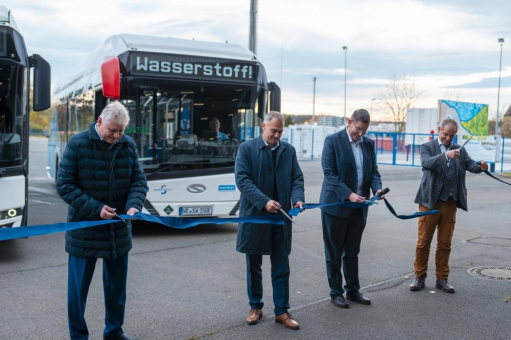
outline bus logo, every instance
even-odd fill
[[[202,193],[206,191],[206,186],[205,186],[201,184],[192,184],[187,187],[187,191],[191,193]]]

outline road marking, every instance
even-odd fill
[[[33,186],[29,186],[29,195],[32,191],[32,193],[38,193],[48,195],[57,196],[56,190],[39,188]]]
[[[43,204],[51,205],[56,206],[56,205],[60,205],[62,204],[53,203],[44,201],[29,199],[29,202]]]

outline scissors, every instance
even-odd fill
[[[284,217],[285,217],[290,221],[293,223],[295,223],[291,217],[281,208],[277,209],[282,213]]]
[[[470,136],[463,144],[459,149],[463,148],[472,138],[474,136]]]
[[[119,219],[125,223],[123,224],[127,224],[128,223],[117,214],[114,212],[114,216],[118,218]]]

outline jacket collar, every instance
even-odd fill
[[[103,142],[102,138],[100,137],[98,132],[96,128],[96,125],[97,121],[93,121],[95,122],[90,123],[89,128],[89,139],[94,140],[96,140],[100,142]],[[128,144],[129,142],[129,140],[125,134],[123,134],[123,136],[119,139],[117,144]],[[104,142],[107,144],[109,143]]]
[[[259,149],[265,148],[267,145],[267,144],[264,140],[262,136],[262,134],[260,134],[258,138],[257,136],[256,143],[256,148]],[[278,148],[276,149],[280,149],[281,148],[285,150],[286,148],[283,142],[279,141]]]

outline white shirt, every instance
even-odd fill
[[[437,138],[441,151],[445,154],[447,152],[447,148],[445,146],[441,141],[439,137],[438,136],[438,140]],[[447,165],[449,168],[450,163],[450,159],[449,159],[446,154],[445,156],[447,160]]]
[[[276,145],[273,147],[271,147],[271,151],[272,151],[276,150],[279,146],[280,145],[280,141],[278,141]],[[263,137],[261,137],[266,146],[269,146],[269,144],[265,141]]]
[[[363,194],[363,153],[361,143],[363,143],[363,138],[358,139],[356,142],[352,140],[351,136],[349,135],[348,128],[345,129],[348,135],[351,147],[355,160],[357,171],[357,195],[362,196]]]

